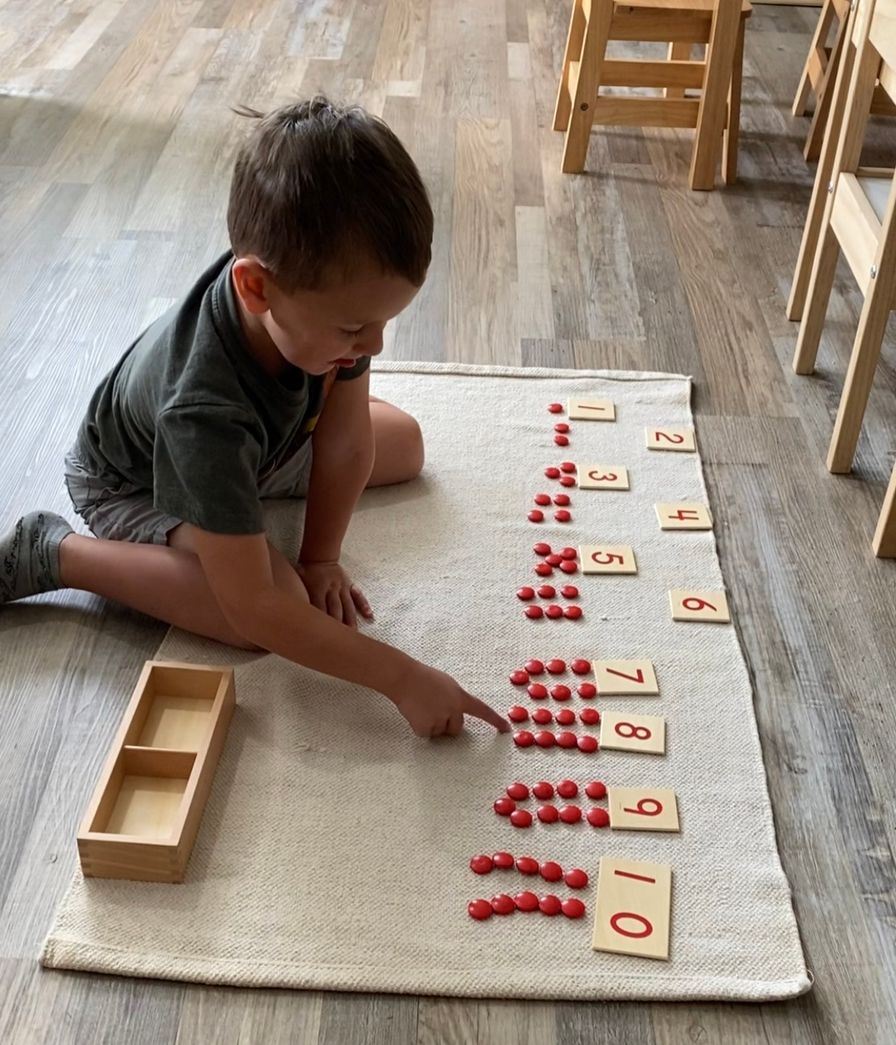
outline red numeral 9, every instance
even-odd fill
[[[641,815],[652,816],[659,815],[663,810],[663,806],[658,800],[647,797],[639,800],[636,807],[623,807],[624,812]],[[646,806],[649,803],[655,808],[647,810]]]
[[[626,721],[622,721],[615,724],[614,728],[616,733],[623,738],[634,738],[640,740],[648,740],[652,735],[651,731],[648,727],[641,725],[635,725]],[[628,727],[629,732],[622,732],[622,726]]]
[[[660,431],[655,431],[655,440],[658,441],[664,439],[674,444],[681,444],[684,440],[684,436],[679,433],[668,433]]]
[[[610,918],[610,925],[614,931],[621,935],[632,938],[643,938],[652,934],[653,930],[652,924],[648,919],[641,915],[631,912],[618,912]],[[642,931],[633,931],[625,929],[618,923],[622,919],[631,919],[642,924]]]
[[[701,598],[695,596],[685,598],[682,602],[683,607],[692,611],[698,611],[708,607],[711,610],[716,611],[716,607]]]
[[[591,558],[595,563],[603,565],[608,565],[613,562],[624,563],[624,557],[621,555],[599,551],[592,553]]]

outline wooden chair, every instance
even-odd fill
[[[814,196],[826,198],[793,365],[798,374],[809,374],[813,369],[839,255],[842,251],[863,294],[864,301],[827,460],[829,471],[840,473],[850,471],[889,314],[896,306],[896,170],[859,167],[861,149],[876,90],[881,89],[896,102],[896,0],[861,0],[850,29],[851,54],[843,56],[851,66],[847,82],[843,73],[837,88],[831,131],[838,131],[836,145],[826,141]],[[883,520],[874,541],[884,546],[892,545],[892,527]],[[892,482],[884,515],[893,516],[893,486]],[[834,149],[828,177],[823,169],[827,150]],[[827,179],[827,192],[819,183]]]
[[[815,94],[815,105],[809,132],[804,147],[804,157],[810,161],[816,160],[820,153],[832,97],[836,73],[848,35],[851,7],[850,0],[824,0],[814,35],[812,39],[792,108],[793,116],[805,116],[810,92]],[[827,46],[832,27],[836,21],[836,27],[831,45]]]
[[[692,189],[712,190],[721,150],[723,181],[728,185],[736,179],[744,26],[752,10],[748,0],[574,0],[554,118],[554,129],[566,132],[562,166],[563,173],[581,172],[584,168],[592,124],[697,128],[688,182]],[[607,43],[616,40],[665,42],[670,44],[667,60],[617,60],[606,58]],[[600,95],[600,89],[607,86],[665,88],[664,96]],[[693,44],[707,44],[704,60],[689,59]],[[700,99],[685,97],[685,89],[700,89]]]

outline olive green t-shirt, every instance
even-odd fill
[[[310,437],[322,409],[325,378],[292,367],[283,379],[271,377],[250,354],[240,322],[230,276],[233,258],[229,251],[205,271],[183,300],[141,334],[94,392],[79,430],[75,453],[96,474],[117,477],[152,492],[155,508],[213,533],[248,534],[264,531],[257,484],[296,453]],[[356,378],[369,367],[370,357],[363,357],[354,368],[339,370],[337,380]]]

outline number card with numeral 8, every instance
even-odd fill
[[[671,912],[671,866],[666,864],[656,864],[604,856],[600,858],[592,949],[663,960],[668,960]]]
[[[672,618],[677,621],[702,621],[720,623],[730,623],[730,615],[726,595],[721,591],[673,590],[669,592]]]
[[[595,660],[592,665],[595,675],[595,682],[600,696],[615,695],[640,695],[651,696],[660,694],[653,663],[649,660]]]
[[[582,420],[615,421],[615,404],[610,400],[587,399],[569,399],[568,404],[568,416],[570,420]]]
[[[683,452],[695,452],[696,448],[693,428],[665,428],[658,427],[645,429],[647,449]]]
[[[604,750],[616,750],[655,754],[665,754],[665,720],[658,716],[638,715],[625,712],[610,712],[604,711],[601,719],[600,748]]]
[[[625,467],[617,465],[585,464],[587,465],[577,465],[577,484],[579,489],[588,490],[626,490],[630,488],[628,472]]]
[[[608,789],[608,807],[611,829],[668,832],[679,832],[679,823],[676,794],[673,790],[660,788],[645,789],[613,786]]]

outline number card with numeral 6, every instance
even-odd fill
[[[688,427],[682,428],[668,428],[657,427],[645,429],[647,449],[686,452],[695,452],[696,448],[693,428]]]
[[[672,618],[677,621],[702,621],[720,623],[730,623],[730,615],[726,595],[721,591],[671,590],[669,594]]]
[[[568,404],[568,416],[570,420],[582,420],[615,421],[615,406],[613,402],[608,400],[588,399],[569,399]]]
[[[659,689],[653,664],[650,660],[595,660],[593,664],[597,689],[600,696],[615,695],[658,695]]]
[[[612,786],[608,791],[608,807],[611,829],[668,832],[679,832],[679,823],[676,794],[673,790],[660,788],[647,789]]]
[[[600,747],[604,750],[618,750],[654,754],[665,754],[665,720],[659,716],[640,715],[623,712],[608,712],[604,711],[601,720]]]
[[[587,575],[612,573],[633,574],[637,573],[637,566],[632,546],[594,545],[580,547],[579,552],[582,573]]]
[[[671,866],[604,856],[600,858],[592,945],[592,949],[663,960],[668,960],[671,913]]]
[[[577,482],[579,489],[588,490],[626,490],[630,488],[628,473],[625,467],[617,465],[585,464],[587,465],[577,465]]]

